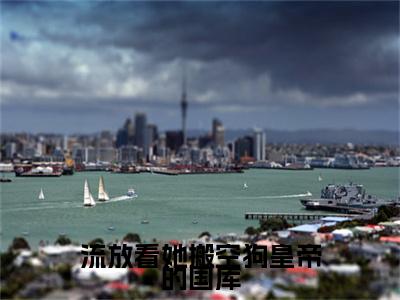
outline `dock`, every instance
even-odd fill
[[[277,213],[255,212],[245,212],[245,219],[254,220],[265,220],[273,218],[281,218],[285,219],[289,223],[307,223],[319,220],[326,217],[346,217],[350,218],[359,217],[359,215],[347,214],[332,214],[328,213],[322,214],[298,213]]]

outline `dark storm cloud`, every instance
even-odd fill
[[[131,3],[100,3],[86,14],[78,16],[79,23],[96,24],[102,28],[103,34],[97,37],[97,42],[124,48],[131,48],[149,54],[154,59],[160,61],[168,61],[178,58],[183,58],[211,62],[216,60],[227,59],[240,64],[251,70],[254,75],[266,72],[270,74],[274,88],[298,88],[305,92],[319,96],[340,96],[355,93],[392,93],[397,91],[398,65],[398,2],[337,2],[267,3],[263,2],[237,3]]]
[[[123,1],[73,2],[72,1],[2,2],[2,48],[1,97],[3,111],[9,109],[16,113],[19,109],[50,116],[56,119],[69,113],[72,117],[83,110],[89,110],[93,115],[119,109],[130,113],[139,108],[159,116],[162,124],[175,124],[162,111],[167,110],[177,113],[181,90],[182,65],[187,65],[189,106],[193,117],[202,122],[199,111],[205,116],[212,114],[232,121],[231,126],[252,126],[257,113],[259,126],[269,126],[268,116],[277,121],[285,120],[295,129],[298,123],[310,128],[319,124],[335,127],[358,124],[353,118],[353,112],[362,114],[363,119],[373,119],[387,129],[398,123],[392,116],[398,111],[399,17],[399,3],[386,1],[288,2],[134,2]],[[385,120],[375,118],[377,110],[386,111],[392,118]],[[333,111],[344,118],[331,117],[329,121],[324,117]],[[310,115],[300,122],[298,110],[304,110],[303,116]]]

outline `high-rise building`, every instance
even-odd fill
[[[5,156],[8,160],[9,159],[13,158],[17,151],[17,146],[15,142],[8,142],[5,146]]]
[[[115,148],[111,147],[102,147],[97,149],[98,155],[98,160],[102,162],[111,162],[115,161],[116,157],[116,152]]]
[[[187,137],[186,126],[187,108],[188,104],[187,102],[186,83],[186,75],[185,73],[183,74],[182,91],[181,105],[182,123],[182,131],[183,141],[183,145],[187,145]]]
[[[240,161],[242,157],[253,157],[254,150],[254,146],[253,137],[249,136],[245,136],[245,137],[238,138],[235,142],[234,147],[234,156],[236,161]]]
[[[183,141],[182,131],[166,131],[166,145],[170,150],[175,152],[176,153],[182,145]]]
[[[135,116],[135,145],[142,149],[143,151],[144,158],[146,158],[148,153],[148,141],[147,137],[148,133],[147,124],[147,119],[146,114],[142,113],[137,113]]]
[[[147,127],[147,139],[149,159],[151,160],[154,153],[154,150],[155,142],[158,138],[158,130],[156,125],[154,124],[148,124]]]
[[[122,146],[118,151],[118,161],[122,163],[135,163],[138,161],[139,151],[138,147],[130,145],[126,145],[128,146]]]
[[[97,152],[95,148],[91,146],[84,148],[84,156],[85,154],[84,161],[87,163],[93,163],[97,162]]]
[[[266,156],[265,157],[265,153],[266,149],[265,150],[266,142],[266,137],[265,132],[261,129],[256,128],[255,130],[254,128],[254,139],[253,137],[254,144],[253,149],[254,147],[254,157],[256,161],[264,161]]]
[[[214,146],[219,147],[217,146],[223,147],[224,145],[224,129],[223,125],[221,121],[217,119],[213,119],[212,126],[212,134],[213,142]]]
[[[116,147],[119,148],[122,146],[129,145],[133,145],[134,135],[134,128],[132,122],[130,118],[127,118],[124,125],[121,129],[118,130],[116,138]]]

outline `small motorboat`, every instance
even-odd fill
[[[132,198],[136,198],[138,196],[133,188],[129,189],[128,188],[127,196]]]

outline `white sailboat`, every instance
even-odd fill
[[[108,194],[105,190],[104,184],[104,180],[102,176],[100,176],[99,183],[98,196],[98,200],[101,201],[108,201],[110,199]]]
[[[45,198],[44,193],[42,188],[41,188],[38,198],[40,200],[44,200]]]
[[[96,204],[92,195],[90,191],[89,185],[87,181],[88,180],[85,180],[84,189],[84,206],[87,207],[92,207],[96,205]]]
[[[248,187],[247,183],[245,182],[243,185],[243,189],[247,189]]]
[[[318,177],[318,181],[322,181],[323,179],[320,174]]]

